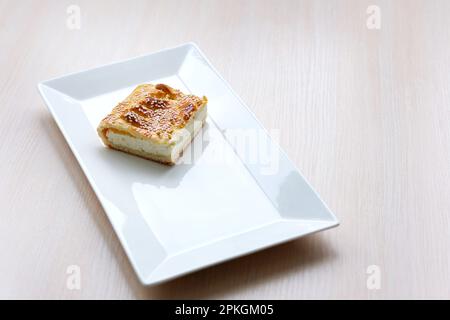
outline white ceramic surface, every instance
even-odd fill
[[[47,81],[39,84],[39,90],[104,208],[141,282],[146,285],[158,283],[198,269],[302,236],[338,225],[338,221],[287,157],[270,138],[253,115],[211,65],[197,46],[190,43],[175,48]],[[105,148],[96,132],[96,127],[102,118],[137,85],[146,82],[162,82],[198,95],[205,95],[209,98],[207,123],[201,134],[195,138],[190,152],[186,152],[180,164],[170,167]],[[238,140],[230,138],[229,132],[254,132],[258,137],[258,147],[264,146],[266,156],[252,158],[239,144]]]

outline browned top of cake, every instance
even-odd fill
[[[138,86],[127,98],[116,106],[109,115],[104,118],[100,124],[98,129],[100,134],[108,129],[112,129],[124,131],[134,136],[140,136],[154,139],[160,142],[166,142],[170,140],[174,131],[184,127],[198,109],[205,105],[207,101],[206,97],[200,98],[194,95],[185,95],[180,91],[163,84],[151,85],[153,84],[144,84]]]

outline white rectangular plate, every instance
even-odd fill
[[[191,43],[178,47],[117,63],[43,82],[38,85],[39,91],[97,195],[141,282],[146,285],[156,284],[195,270],[302,236],[338,225],[338,221],[283,152],[279,149],[246,106],[211,65],[197,46]],[[170,167],[105,148],[96,132],[96,128],[101,119],[139,84],[150,83],[165,83],[187,92],[208,97],[208,118],[204,129],[194,140],[192,148],[184,154],[180,164]],[[242,143],[244,135],[249,144]]]

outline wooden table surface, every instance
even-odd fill
[[[122,298],[126,299],[183,298],[332,298],[378,299],[383,298],[450,298],[450,36],[449,29],[450,0],[382,0],[240,1],[236,0],[154,1],[65,1],[0,0],[0,158],[0,298]],[[106,216],[78,164],[37,92],[36,83],[46,79],[174,46],[194,40],[268,129],[280,129],[280,144],[342,222],[339,227],[191,274],[165,284],[149,288],[141,286]],[[73,30],[67,26],[67,9],[73,3],[81,9],[81,28]],[[71,265],[80,266],[81,290],[70,290],[67,271]],[[377,17],[366,11],[371,4],[380,8],[380,29],[369,28]]]

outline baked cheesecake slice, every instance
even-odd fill
[[[99,135],[106,146],[135,155],[165,164],[172,165],[176,163],[183,151],[203,126],[207,113],[207,98],[184,94],[180,91],[164,84],[144,84],[138,86],[127,98],[116,106],[100,123],[97,129]]]

